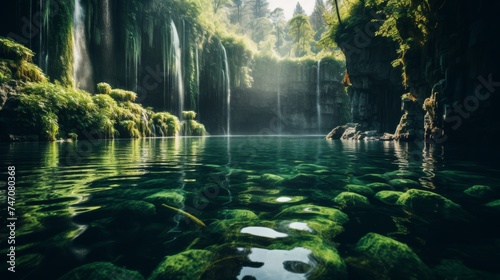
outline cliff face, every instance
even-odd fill
[[[496,19],[496,13],[500,8],[500,3],[493,1],[455,1],[451,3],[446,2],[436,10],[436,28],[432,30],[431,36],[426,45],[421,48],[412,50],[407,57],[407,65],[408,85],[413,95],[417,97],[419,104],[423,105],[426,114],[425,118],[424,137],[433,142],[442,143],[446,141],[486,141],[500,134],[496,110],[499,104],[499,97],[494,93],[500,86],[500,57],[498,53],[500,42],[496,37],[500,32],[500,27]]]
[[[341,63],[332,59],[325,59],[319,62],[311,60],[303,61],[271,61],[264,58],[256,59],[254,70],[254,78],[253,87],[245,89],[241,88],[234,90],[231,101],[233,116],[231,121],[232,131],[238,134],[312,134],[325,133],[333,127],[350,121],[349,100],[342,84],[342,79],[345,69]]]
[[[495,92],[500,86],[500,57],[497,53],[500,46],[500,42],[496,37],[500,32],[495,13],[500,7],[500,2],[482,0],[478,1],[429,1],[425,4],[421,1],[416,1],[412,4],[425,6],[428,26],[423,43],[415,43],[423,37],[415,37],[407,50],[390,39],[375,34],[381,24],[390,14],[385,17],[365,7],[359,6],[335,39],[346,55],[348,72],[352,87],[351,92],[353,121],[361,124],[364,130],[375,129],[391,132],[396,130],[395,138],[408,141],[420,141],[425,139],[431,142],[487,140],[500,134],[495,110],[499,104],[499,99]],[[396,18],[395,28],[403,38],[413,38],[411,34],[420,27],[417,22],[408,22],[406,17],[399,22]],[[403,68],[392,68],[391,63],[398,58],[404,67],[403,80],[400,76]],[[411,93],[403,98],[403,115],[400,120],[400,96],[404,93]],[[413,11],[408,11],[409,18],[413,15]],[[385,6],[377,6],[381,11]],[[400,122],[396,128],[398,118]]]
[[[349,93],[351,100],[352,121],[361,125],[360,130],[376,130],[380,132],[393,131],[399,120],[401,109],[401,96],[404,91],[402,84],[400,68],[395,68],[391,66],[392,61],[397,57],[395,44],[387,39],[375,36],[374,31],[379,27],[371,22],[372,18],[368,10],[364,10],[365,20],[354,24],[350,24],[338,39],[338,43],[346,57],[346,64],[350,85]]]

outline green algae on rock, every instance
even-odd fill
[[[353,192],[342,192],[333,199],[333,202],[341,207],[366,207],[370,205],[370,203],[368,199],[364,196]]]
[[[208,266],[212,263],[214,254],[209,251],[203,250],[188,250],[172,256],[167,256],[157,267],[148,278],[148,280],[153,280],[170,279],[175,280],[196,279],[200,279],[200,277]]]
[[[361,185],[349,184],[347,186],[346,184],[345,190],[365,196],[373,196],[375,193],[372,189],[366,186]]]
[[[144,277],[136,271],[129,270],[119,267],[107,262],[94,262],[79,267],[74,269],[62,276],[59,280],[87,279],[104,280],[144,280]]]
[[[400,196],[396,203],[397,205],[401,205],[403,209],[410,212],[423,217],[430,218],[446,219],[452,221],[463,221],[469,219],[470,215],[459,205],[452,201],[438,194],[429,191],[414,189],[410,189]]]
[[[365,185],[370,188],[375,192],[378,192],[384,190],[391,190],[394,188],[390,186],[392,185],[386,184],[388,183],[374,182],[376,183],[372,183]]]
[[[491,187],[482,185],[475,185],[465,190],[464,193],[470,196],[478,198],[483,199],[491,198],[495,193]]]
[[[353,250],[352,255],[346,258],[347,264],[353,268],[354,275],[351,275],[357,279],[379,279],[383,280],[394,279],[432,279],[431,271],[413,251],[408,245],[382,235],[375,233],[368,233],[358,241]]]
[[[180,191],[170,190],[164,190],[166,191],[161,191],[154,194],[148,196],[143,199],[146,201],[155,204],[165,204],[173,206],[178,208],[180,207],[184,207],[185,198],[181,192]]]
[[[345,224],[349,219],[347,215],[338,209],[321,206],[319,206],[312,204],[300,204],[302,205],[297,205],[286,208],[279,213],[274,217],[279,218],[295,218],[308,217],[321,216],[329,219],[339,224]]]
[[[395,187],[396,189],[401,190],[420,187],[420,184],[417,182],[413,180],[409,179],[393,179],[389,181],[390,186],[391,185]]]
[[[395,191],[391,191],[383,190],[385,191],[380,191],[375,194],[375,198],[387,204],[391,205],[395,205],[397,201],[401,196],[404,192]]]

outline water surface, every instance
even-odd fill
[[[409,246],[431,271],[447,260],[458,262],[472,271],[489,275],[500,274],[500,233],[496,226],[500,213],[497,208],[484,206],[499,198],[499,167],[494,154],[472,147],[429,147],[422,149],[412,144],[387,142],[331,141],[318,137],[246,137],[173,138],[105,141],[85,141],[54,143],[17,143],[0,145],[2,177],[6,177],[6,166],[15,164],[17,184],[16,207],[19,225],[16,232],[17,276],[21,279],[56,279],[75,268],[91,262],[102,261],[140,272],[146,279],[166,256],[172,256],[190,250],[205,250],[212,253],[213,259],[202,271],[202,279],[243,279],[246,275],[260,279],[289,279],[328,278],[338,268],[330,267],[327,255],[338,255],[344,263],[344,271],[353,280],[356,275],[356,243],[368,233],[373,232],[390,237]],[[409,188],[432,191],[458,204],[467,218],[462,219],[451,213],[426,215],[425,209],[413,212],[399,205],[386,204],[374,195],[381,190],[406,192]],[[469,196],[463,191],[475,185],[489,186],[493,192],[482,198]],[[351,196],[341,197],[344,192],[361,194],[367,200],[352,202]],[[1,192],[3,218],[6,211],[6,192]],[[191,213],[191,218],[162,204]]]

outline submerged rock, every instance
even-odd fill
[[[493,209],[498,210],[500,211],[500,199],[498,200],[497,200],[490,202],[486,204],[485,205],[485,206]]]
[[[342,207],[365,207],[370,205],[370,203],[368,199],[364,196],[356,193],[350,192],[343,192],[336,196],[333,200],[333,202]]]
[[[133,271],[122,268],[116,266],[111,263],[105,262],[94,262],[79,267],[74,269],[62,276],[59,280],[87,279],[98,280],[142,280],[145,278],[136,271]]]
[[[370,188],[375,192],[378,192],[384,190],[391,190],[394,188],[387,184],[388,183],[374,182],[376,183],[372,183],[365,185]]]
[[[390,179],[387,175],[381,174],[366,174],[358,178],[361,179],[361,180],[369,182],[376,182],[385,183],[389,181]]]
[[[339,224],[345,224],[349,219],[347,215],[338,209],[320,206],[312,204],[302,204],[304,205],[299,205],[288,207],[278,214],[277,213],[276,218],[279,217],[280,219],[285,218],[301,218],[309,216],[322,216],[327,218]]]
[[[420,187],[420,184],[417,182],[413,180],[409,179],[393,179],[388,182],[395,188],[401,190]]]
[[[375,194],[375,198],[387,204],[391,205],[395,205],[397,201],[401,196],[405,192],[393,191],[380,191]]]
[[[369,233],[358,241],[354,248],[352,256],[346,258],[347,264],[354,268],[351,270],[354,272],[353,279],[432,279],[432,275],[430,270],[412,250],[405,244],[385,236],[374,233]]]
[[[372,196],[376,193],[370,188],[362,185],[348,184],[347,186],[346,184],[345,190],[365,196]]]
[[[184,207],[185,197],[178,191],[169,190],[167,191],[161,191],[146,197],[144,200],[151,203],[156,204],[165,204],[179,208],[180,208]]]
[[[286,186],[295,187],[314,187],[316,183],[317,179],[317,177],[313,175],[300,173],[289,179],[284,182]]]
[[[438,194],[429,191],[413,189],[410,189],[400,196],[396,203],[397,205],[401,205],[405,210],[421,216],[423,217],[432,218],[444,219],[452,221],[461,221],[469,219],[469,214],[463,210],[461,206],[446,198]]]
[[[172,256],[165,257],[164,259],[152,273],[148,279],[149,280],[155,280],[170,279],[175,280],[196,279],[200,279],[200,277],[213,261],[214,254],[209,251],[203,250],[188,250]]]
[[[249,210],[241,209],[229,209],[221,211],[222,216],[227,220],[240,220],[245,221],[258,219],[258,216],[253,212]]]
[[[479,185],[475,185],[465,190],[464,193],[470,196],[476,197],[477,198],[484,199],[491,198],[495,193],[489,186]]]
[[[260,180],[264,185],[269,186],[274,186],[279,184],[285,179],[282,177],[277,175],[266,173],[267,174],[263,174],[260,178]]]

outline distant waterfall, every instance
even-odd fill
[[[180,43],[179,36],[174,22],[172,20],[170,25],[171,31],[171,35],[173,55],[173,61],[174,65],[173,70],[174,70],[175,78],[174,84],[177,91],[178,97],[178,102],[177,113],[180,119],[182,116],[182,112],[184,109],[184,88],[182,72],[182,65]]]
[[[277,109],[277,134],[280,135],[282,134],[282,127],[281,125],[282,121],[281,102],[281,87],[280,83],[281,75],[281,68],[279,63],[277,63]]]
[[[40,21],[41,19],[40,26],[39,46],[38,57],[38,65],[47,75],[48,71],[48,64],[49,56],[48,54],[49,42],[48,38],[50,30],[49,21],[50,14],[50,10],[48,6],[49,4],[45,1],[40,1],[39,8],[40,8],[39,12],[41,16]]]
[[[114,49],[113,51],[113,35],[111,15],[111,9],[109,0],[102,0],[102,25],[103,23],[102,40],[103,61],[107,74],[112,69]]]
[[[94,84],[92,80],[92,69],[88,52],[86,44],[87,44],[85,33],[85,18],[84,11],[81,5],[80,0],[75,0],[74,10],[73,17],[73,36],[72,40],[73,44],[73,76],[75,83],[75,87],[89,90],[93,88]]]
[[[225,76],[224,77],[224,81],[226,88],[226,102],[225,107],[226,105],[227,121],[227,128],[226,132],[229,137],[230,135],[231,111],[231,106],[230,108],[231,100],[230,77],[230,76],[228,64],[227,53],[225,48],[221,43],[222,51],[223,49],[224,61],[224,68],[225,66],[224,72]]]
[[[317,74],[316,93],[316,101],[317,115],[318,129],[318,133],[321,134],[321,94],[320,77],[321,71],[321,59],[319,59],[317,65]]]

